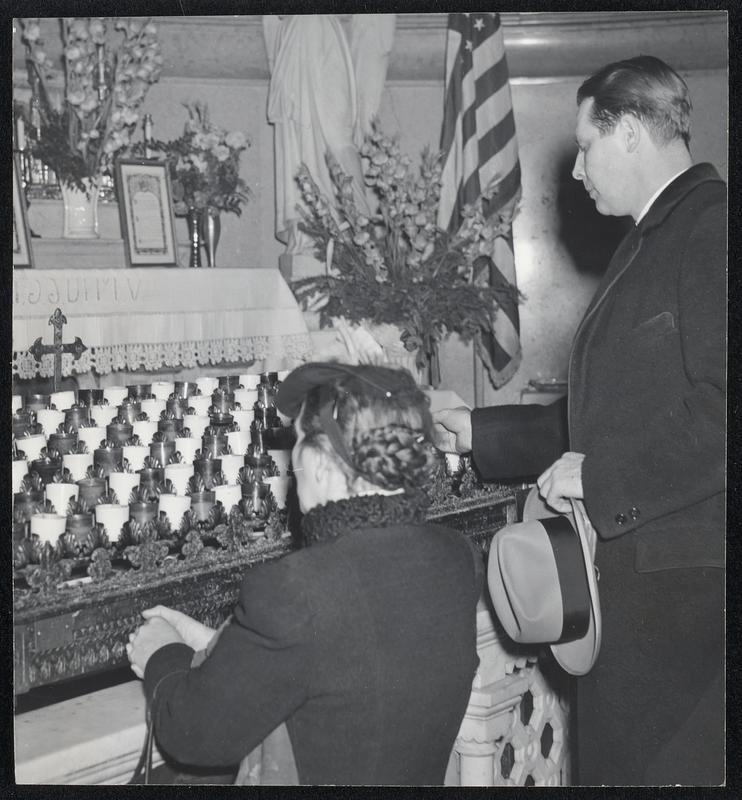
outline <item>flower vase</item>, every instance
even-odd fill
[[[199,221],[200,235],[206,251],[207,257],[208,267],[212,268],[216,267],[215,258],[216,249],[219,241],[221,227],[220,218],[218,211],[212,207],[208,207],[201,212]]]
[[[98,204],[100,179],[83,178],[82,181],[85,187],[85,191],[81,191],[73,186],[60,181],[63,204],[63,238],[88,239],[99,238],[98,225]]]
[[[187,213],[187,222],[190,253],[189,268],[201,268],[201,240],[199,219],[200,217],[200,211],[193,207],[189,207]]]

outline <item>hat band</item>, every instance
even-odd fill
[[[570,642],[584,637],[588,632],[589,627],[591,602],[585,564],[585,558],[580,539],[579,533],[575,530],[567,517],[559,516],[539,520],[546,531],[553,551],[556,564],[559,586],[562,600],[563,620],[562,632],[556,643]]]

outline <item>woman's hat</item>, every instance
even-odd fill
[[[568,673],[582,676],[591,669],[598,655],[601,639],[601,618],[597,582],[593,560],[595,533],[581,501],[572,501],[573,512],[568,515],[554,513],[539,499],[538,490],[535,486],[526,500],[522,522],[507,526],[497,532],[491,543],[488,564],[488,584],[496,615],[510,638],[522,644],[549,644],[556,660]]]
[[[303,401],[309,391],[316,387],[331,384],[342,378],[352,376],[362,381],[367,390],[384,397],[391,397],[401,390],[410,388],[410,384],[414,385],[414,381],[407,371],[385,366],[366,364],[352,365],[339,362],[313,362],[302,365],[295,369],[279,384],[276,400],[276,406],[281,413],[293,418],[298,415]]]

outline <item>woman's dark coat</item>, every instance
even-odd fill
[[[373,495],[325,505],[304,517],[325,540],[273,562],[252,568],[246,573],[232,623],[224,629],[213,651],[199,668],[188,669],[194,652],[184,644],[169,644],[153,654],[145,670],[145,689],[152,699],[158,745],[181,763],[208,766],[236,764],[282,721],[286,721],[301,784],[442,784],[448,759],[468,702],[478,659],[476,651],[476,604],[481,591],[482,560],[462,534],[424,521],[421,512],[411,519],[407,497]]]

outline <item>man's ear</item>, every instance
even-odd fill
[[[627,152],[631,153],[636,152],[642,137],[646,132],[644,127],[640,120],[632,114],[626,113],[620,119],[618,125]]]

